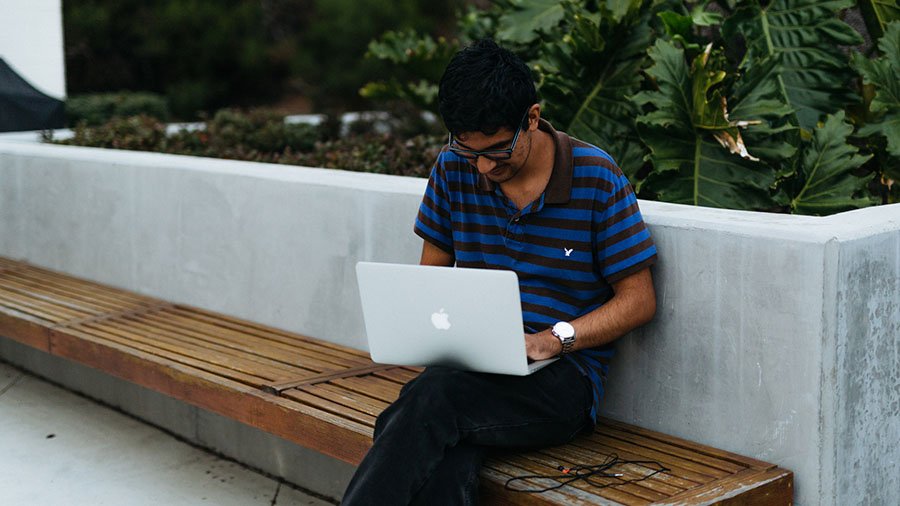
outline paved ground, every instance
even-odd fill
[[[325,505],[330,504],[230,461],[223,459],[180,441],[160,430],[73,393],[61,389],[0,361],[0,470],[0,505],[197,505],[246,506]]]

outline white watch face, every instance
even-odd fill
[[[570,323],[566,322],[557,322],[553,327],[553,331],[561,338],[569,338],[575,336],[575,329]]]

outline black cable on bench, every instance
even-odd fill
[[[669,471],[670,470],[657,461],[641,461],[620,459],[616,454],[610,454],[603,463],[592,465],[580,465],[567,468],[559,465],[556,470],[562,471],[562,475],[530,475],[514,477],[507,480],[505,484],[505,490],[527,493],[541,493],[557,489],[580,480],[585,482],[597,488],[603,488],[639,482],[647,479],[657,474]],[[623,474],[607,472],[613,467],[621,464],[636,464],[648,467],[651,472],[641,478],[622,480]],[[535,479],[548,479],[556,481],[555,485],[544,488],[519,488],[527,485],[510,486],[512,483],[523,482]],[[611,478],[615,480],[604,483],[597,482],[595,478]]]

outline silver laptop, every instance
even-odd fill
[[[372,360],[378,363],[419,366],[442,365],[465,370],[525,376],[553,362],[555,358],[528,363],[525,346],[522,314],[517,275],[510,271],[359,262],[356,267],[368,342]]]

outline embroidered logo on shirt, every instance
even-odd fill
[[[573,249],[570,249],[564,248],[565,256],[568,257],[570,256],[573,251]]]

